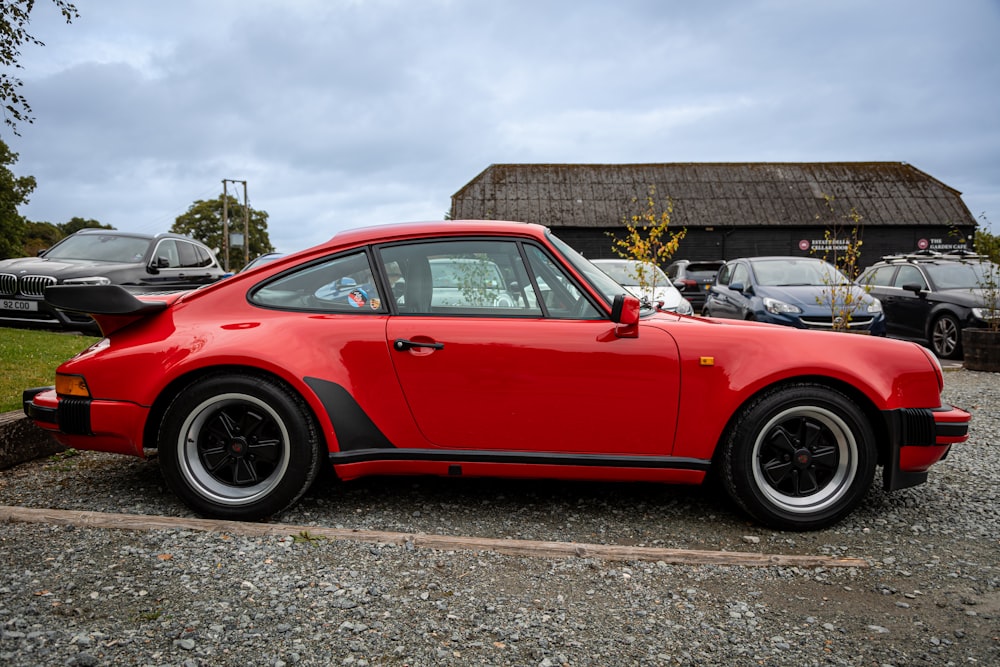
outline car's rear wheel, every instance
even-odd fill
[[[181,391],[166,410],[159,436],[159,459],[165,479],[174,492],[196,512],[209,517],[239,520],[260,520],[281,512],[297,502],[316,478],[322,461],[319,440],[312,416],[301,398],[283,384],[263,377],[225,374],[206,377],[196,381]]]
[[[930,344],[932,349],[938,357],[949,359],[961,357],[961,330],[959,322],[953,315],[943,314],[935,320],[931,328]]]
[[[872,483],[877,458],[873,432],[863,411],[843,394],[825,386],[803,383],[778,388],[760,396],[741,411],[723,444],[720,473],[729,495],[745,512],[766,525],[780,529],[803,530],[817,529],[834,523],[853,510],[861,501]]]

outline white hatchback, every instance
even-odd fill
[[[689,301],[684,297],[660,268],[654,264],[624,259],[596,259],[590,261],[635,296],[648,301],[653,305],[660,304],[660,309],[686,315],[693,315],[693,309]]]

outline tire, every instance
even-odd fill
[[[833,524],[849,513],[861,502],[872,483],[877,457],[874,434],[865,414],[855,403],[841,393],[821,385],[802,383],[777,388],[757,398],[739,413],[723,444],[720,473],[726,490],[735,503],[754,519],[772,528],[795,530],[814,530]]]
[[[949,314],[943,314],[932,323],[929,341],[931,348],[938,357],[948,359],[962,358],[961,342],[961,329],[959,321],[953,316]]]
[[[286,386],[270,379],[249,375],[212,375],[196,381],[181,391],[165,411],[158,441],[160,467],[170,488],[195,512],[211,518],[254,521],[268,518],[294,505],[309,488],[317,476],[322,461],[320,444],[313,418],[303,400]]]

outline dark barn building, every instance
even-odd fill
[[[658,211],[664,209],[668,199],[672,203],[671,230],[688,230],[673,259],[728,259],[741,256],[826,254],[832,243],[827,232],[842,243],[853,227],[852,213],[860,216],[859,237],[863,240],[860,266],[870,265],[882,256],[924,249],[944,251],[970,247],[976,222],[957,191],[907,163],[894,162],[841,162],[837,163],[682,163],[601,165],[579,164],[491,164],[452,197],[451,219],[499,219],[532,222],[548,225],[556,234],[590,258],[615,257],[608,234],[622,229],[626,220],[645,211],[648,191],[654,187]]]

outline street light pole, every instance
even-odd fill
[[[246,180],[226,179],[222,179],[223,187],[224,191],[223,196],[223,226],[225,262],[224,268],[227,273],[230,269],[229,264],[229,236],[227,183],[242,184],[244,197],[243,196],[244,237],[243,241],[244,259],[244,267],[249,261],[249,210]]]

